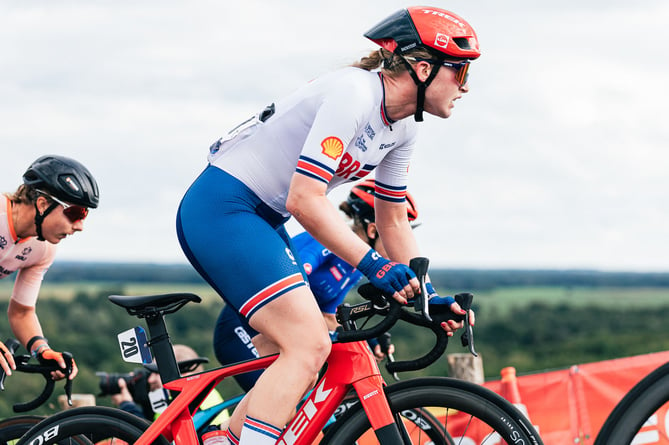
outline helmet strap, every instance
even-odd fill
[[[401,59],[407,67],[409,73],[417,86],[417,98],[416,111],[414,117],[416,122],[423,122],[423,116],[425,97],[426,89],[435,78],[441,66],[440,64],[433,64],[432,69],[426,80],[423,83],[419,78],[412,65],[402,56]]]
[[[59,204],[54,202],[41,214],[37,206],[36,200],[34,204],[35,210],[35,221],[37,236],[38,241],[44,241],[45,239],[42,232],[42,223],[45,217],[55,209]]]

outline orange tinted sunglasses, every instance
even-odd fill
[[[56,198],[51,195],[40,190],[37,190],[38,192],[52,200],[64,208],[63,213],[68,219],[72,223],[85,219],[88,215],[89,209],[85,207],[66,203]]]
[[[460,87],[466,84],[468,80],[470,61],[466,60],[461,62],[455,62],[430,59],[418,58],[414,58],[414,60],[427,62],[433,64],[438,64],[449,68],[455,71],[455,79],[458,83]]]

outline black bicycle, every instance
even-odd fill
[[[605,421],[597,436],[594,445],[618,445],[669,444],[669,363],[665,363],[649,374],[634,386],[616,406]]]

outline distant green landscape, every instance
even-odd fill
[[[607,273],[594,271],[450,270],[432,270],[431,278],[441,295],[466,291],[475,294],[476,325],[475,334],[476,349],[482,355],[486,379],[497,379],[501,368],[514,365],[520,374],[568,367],[572,365],[653,352],[669,349],[669,333],[665,327],[669,315],[669,273]],[[202,304],[190,304],[166,318],[173,343],[187,343],[211,360],[208,367],[217,366],[211,345],[213,325],[224,303],[188,265],[62,263],[54,265],[46,276],[37,309],[46,335],[54,349],[72,351],[80,371],[73,384],[75,393],[99,393],[96,371],[129,372],[137,366],[121,361],[116,334],[143,323],[107,300],[109,294],[143,294],[177,292],[192,292],[204,298]],[[11,404],[35,398],[43,385],[38,376],[16,373],[5,380],[6,389],[0,397],[0,417],[12,416]],[[431,347],[431,335],[400,324],[391,330],[398,360],[420,356]],[[13,281],[10,277],[0,281],[0,310],[6,312]],[[49,414],[58,411],[57,396],[63,393],[63,384],[59,381],[50,402],[34,413]],[[448,375],[448,365],[444,357],[419,374]],[[227,396],[239,392],[237,385],[232,382],[222,382],[220,389]],[[447,352],[458,353],[465,352],[456,336]],[[109,405],[109,398],[97,398],[97,404]],[[5,322],[4,339],[10,335]],[[406,373],[401,378],[408,378],[418,373]],[[351,294],[351,302],[359,298]]]

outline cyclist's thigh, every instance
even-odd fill
[[[280,298],[272,301],[263,307],[249,320],[252,327],[262,334],[253,338],[255,343],[260,337],[264,344],[256,344],[261,355],[267,351],[271,351],[272,344],[276,345],[280,351],[285,352],[289,350],[302,350],[307,351],[312,347],[321,348],[326,342],[329,348],[330,342],[326,324],[313,295],[307,287],[299,287],[288,292]]]
[[[189,259],[204,278],[231,304],[248,320],[260,308],[289,291],[306,284],[297,262],[279,230],[282,225],[267,221],[275,216],[267,212],[260,216],[256,211],[263,205],[251,191],[238,181],[215,167],[209,167],[185,194],[179,209],[178,228],[180,242]]]

